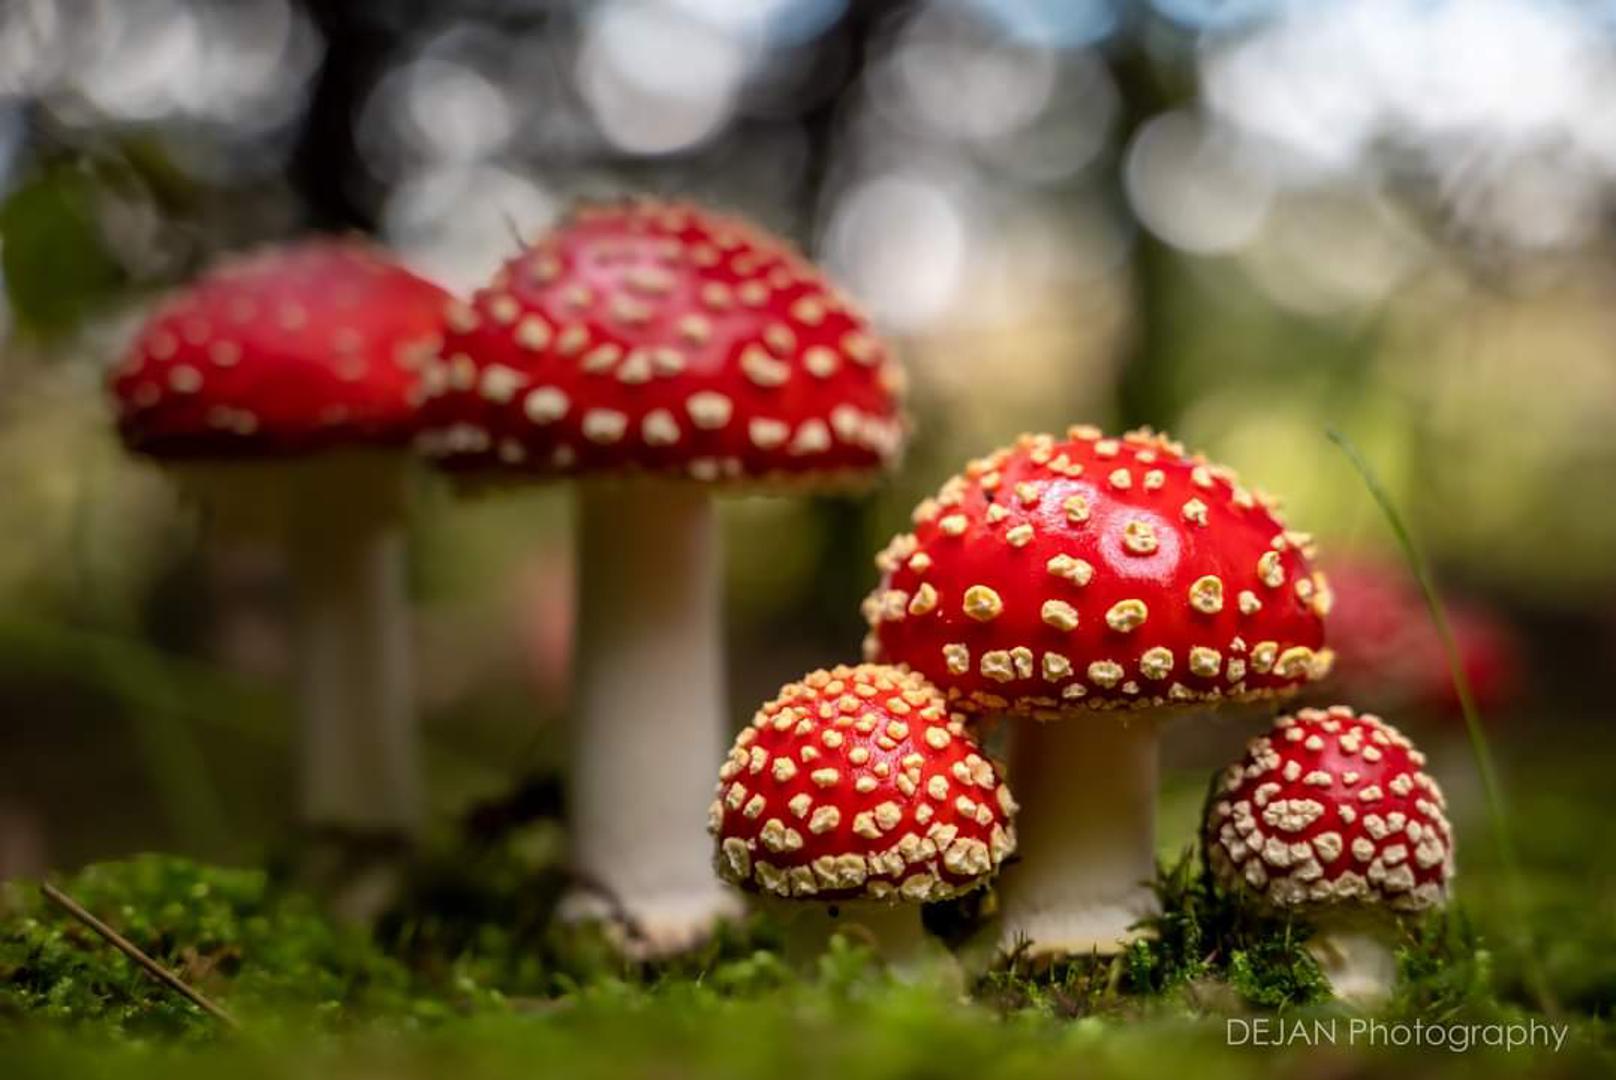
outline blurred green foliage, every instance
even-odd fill
[[[81,164],[61,164],[43,170],[11,191],[0,208],[0,262],[7,299],[19,325],[46,337],[74,330],[83,319],[117,299],[126,286],[125,275],[104,242],[98,207],[105,183]]]

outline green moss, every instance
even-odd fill
[[[1330,989],[1317,967],[1288,931],[1283,936],[1258,940],[1245,948],[1233,950],[1230,954],[1227,975],[1230,986],[1250,1005],[1277,1010],[1289,1006],[1310,1004],[1330,999]]]
[[[1187,849],[1173,865],[1159,869],[1155,888],[1160,912],[1144,924],[1145,933],[1117,958],[1074,958],[1052,963],[1031,963],[1019,952],[985,977],[980,990],[1003,1009],[1032,1008],[1068,1017],[1108,1012],[1130,1014],[1155,1001],[1197,1014],[1237,1005],[1276,1010],[1318,1003],[1330,997],[1328,985],[1303,946],[1309,933],[1305,926],[1269,916],[1243,902],[1240,895],[1216,888],[1205,873],[1195,849]]]
[[[76,896],[245,1020],[246,1039],[220,1039],[214,1024],[150,982],[92,936],[43,906],[32,889],[12,887],[0,933],[0,1061],[7,1080],[73,1075],[183,1080],[223,1074],[271,1077],[328,1074],[501,1080],[541,1073],[583,1078],[643,1075],[734,1078],[1029,1077],[1245,1077],[1294,1058],[1223,1045],[1224,1018],[1267,1009],[1305,1017],[1332,1015],[1298,927],[1267,919],[1208,886],[1192,852],[1161,872],[1155,931],[1121,956],[1037,968],[1016,957],[981,980],[972,1003],[940,987],[896,984],[863,946],[837,936],[812,972],[793,971],[779,957],[767,922],[748,922],[694,954],[658,966],[626,963],[603,935],[556,931],[550,920],[558,887],[547,839],[528,834],[427,871],[375,940],[332,927],[305,898],[276,888],[261,872],[213,869],[156,856],[93,868],[63,884]],[[1399,951],[1403,985],[1388,1013],[1432,1021],[1524,1015],[1493,993],[1490,952],[1470,919],[1459,913],[1410,925]],[[1613,1065],[1608,1021],[1577,1018],[1569,1050],[1555,1059],[1455,1057],[1468,1078],[1513,1075],[1528,1061],[1590,1075]],[[932,912],[968,944],[981,911]]]
[[[263,871],[205,867],[176,857],[148,856],[94,866],[62,883],[68,893],[186,981],[248,1019],[312,1024],[328,1028],[384,1017],[406,1024],[441,1018],[488,996],[430,986],[363,936],[332,925],[305,896],[274,889]],[[3,895],[5,918],[0,924],[0,1022],[30,1018],[72,1028],[86,1027],[127,1037],[204,1038],[217,1034],[217,1023],[152,980],[88,929],[50,906],[34,888],[12,884]]]
[[[1438,913],[1405,926],[1397,949],[1398,983],[1395,998],[1386,1011],[1395,1015],[1412,1016],[1479,1015],[1519,1011],[1501,1000],[1495,985],[1493,953],[1484,943],[1466,909],[1458,908]]]
[[[700,950],[658,964],[634,963],[599,929],[559,926],[553,917],[562,886],[551,841],[542,828],[514,831],[499,842],[425,864],[402,902],[369,937],[330,924],[306,897],[273,887],[264,872],[213,868],[156,856],[89,868],[66,884],[69,891],[168,967],[236,1011],[329,1029],[374,1021],[414,1025],[508,1002],[522,1010],[604,999],[628,1003],[693,986],[714,999],[752,998],[799,991],[805,985],[836,1000],[888,992],[892,986],[868,951],[838,937],[813,973],[796,972],[779,958],[777,928],[761,915],[727,928]],[[1025,1013],[1058,1018],[1216,1015],[1245,1009],[1288,1010],[1327,1001],[1329,989],[1305,949],[1306,927],[1263,914],[1210,883],[1193,848],[1158,873],[1159,913],[1124,954],[1035,964],[1019,951],[994,966],[974,987],[975,996],[1002,1016]],[[213,1022],[150,980],[90,932],[43,903],[33,890],[13,886],[6,895],[10,914],[0,926],[0,1015],[96,1028],[124,1036],[206,1037]],[[1409,927],[1399,955],[1403,977],[1396,1012],[1496,1011],[1488,954],[1468,920],[1458,913]],[[974,906],[929,913],[967,947],[984,914]]]
[[[759,956],[772,957],[778,943],[778,930],[762,917],[723,928],[713,940],[693,952],[656,964],[633,962],[600,928],[559,925],[554,915],[568,881],[561,863],[557,824],[548,819],[523,824],[423,861],[400,902],[380,920],[376,933],[379,948],[433,981],[495,987],[503,995],[518,999],[555,999],[597,986],[618,984],[643,988],[683,981],[728,982],[739,988],[774,978]]]
[[[250,1038],[211,1048],[219,1029],[20,885],[9,889],[0,918],[0,1074],[14,1078],[101,1073],[130,1076],[235,1073],[300,1076],[305,1053],[324,1052],[384,1075],[520,1076],[541,1060],[559,1075],[801,1076],[990,1075],[1248,1075],[1260,1058],[1221,1046],[1224,1018],[1265,1011],[1305,1017],[1339,1015],[1305,950],[1306,927],[1267,917],[1210,885],[1193,848],[1161,870],[1153,931],[1120,956],[1036,966],[1017,954],[980,979],[968,1001],[938,988],[897,985],[860,944],[838,938],[806,974],[780,960],[777,928],[761,917],[733,927],[703,949],[660,965],[627,962],[605,934],[558,928],[552,916],[565,884],[556,822],[545,817],[456,845],[424,863],[403,900],[370,937],[331,926],[308,899],[277,887],[262,871],[213,869],[157,856],[95,867],[62,884],[73,895],[244,1019]],[[1577,1050],[1555,1060],[1568,1068],[1608,1062],[1616,1038],[1607,1019],[1611,968],[1607,859],[1591,857],[1589,844],[1551,830],[1536,848],[1535,935],[1515,934],[1488,887],[1490,867],[1477,856],[1455,909],[1403,927],[1398,991],[1387,1016],[1446,1021],[1529,1016],[1518,953],[1524,940],[1565,942],[1546,958]],[[927,924],[968,955],[983,941],[992,898],[974,895],[970,902],[928,909]],[[1563,780],[1523,807],[1538,822],[1553,822],[1558,801],[1578,793]],[[1462,1063],[1487,1075],[1501,1075],[1466,1055]]]

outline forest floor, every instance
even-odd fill
[[[1600,754],[1577,756],[1507,748],[1510,819],[1522,867],[1513,890],[1480,818],[1459,817],[1462,869],[1456,904],[1448,915],[1405,928],[1398,995],[1372,1018],[1331,1003],[1299,942],[1305,930],[1255,918],[1204,886],[1193,851],[1165,865],[1161,887],[1165,914],[1154,939],[1123,957],[1034,972],[1003,964],[965,989],[906,986],[892,980],[859,944],[838,938],[812,971],[789,970],[775,950],[775,930],[761,920],[736,929],[698,955],[656,968],[624,963],[598,938],[555,930],[549,918],[561,886],[554,821],[535,820],[470,849],[449,846],[419,874],[408,902],[365,937],[336,927],[270,871],[214,868],[157,856],[93,867],[60,882],[73,895],[242,1020],[236,1034],[159,987],[20,882],[0,899],[0,1074],[8,1080],[71,1076],[454,1077],[461,1080],[555,1074],[570,1077],[1076,1077],[1373,1076],[1417,1058],[1419,1076],[1616,1076],[1616,841],[1602,823],[1614,800]],[[1201,780],[1185,776],[1170,784],[1162,809],[1167,850],[1189,838]],[[969,951],[982,912],[966,907],[928,911],[928,923]],[[1526,1039],[1535,1045],[1498,1048],[1489,1042]]]

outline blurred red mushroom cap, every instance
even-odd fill
[[[1337,679],[1353,696],[1411,710],[1456,714],[1460,708],[1445,649],[1414,581],[1404,569],[1372,558],[1358,557],[1330,561],[1330,575],[1337,602],[1331,620],[1331,640],[1338,653]],[[1522,644],[1511,626],[1487,607],[1471,599],[1444,597],[1444,604],[1461,664],[1480,708],[1487,711],[1507,704],[1520,690]]]
[[[422,367],[437,351],[445,291],[393,263],[385,254],[356,240],[319,239],[226,262],[165,303],[146,324],[111,380],[121,433],[131,448],[160,457],[235,457],[291,454],[351,443],[406,443],[411,433]]]

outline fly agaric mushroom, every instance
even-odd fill
[[[1415,583],[1407,572],[1372,558],[1362,556],[1330,562],[1330,577],[1336,601],[1331,620],[1331,639],[1338,656],[1335,682],[1355,695],[1418,714],[1458,715],[1460,707],[1445,648]],[[1445,598],[1446,612],[1461,665],[1478,707],[1485,712],[1510,702],[1519,691],[1522,646],[1512,627],[1499,615],[1473,600]]]
[[[838,915],[872,930],[886,959],[901,971],[923,954],[926,941],[917,904],[953,897],[985,885],[1015,846],[1014,802],[992,763],[935,686],[908,669],[866,664],[816,671],[785,687],[740,733],[724,765],[709,816],[709,829],[716,839],[718,875],[743,889],[775,897],[834,905]]]
[[[720,552],[712,492],[825,489],[867,483],[894,461],[904,440],[900,370],[846,299],[787,244],[737,220],[679,203],[645,201],[586,207],[512,259],[470,303],[451,308],[443,363],[434,368],[419,444],[425,454],[456,474],[493,478],[577,477],[578,629],[569,817],[574,870],[611,895],[615,905],[569,904],[573,914],[604,917],[614,908],[633,920],[646,953],[675,952],[703,936],[734,901],[712,878],[702,826],[706,770],[721,751],[728,727],[722,692]]]
[[[1426,759],[1398,730],[1375,716],[1338,705],[1327,710],[1305,709],[1278,719],[1271,731],[1250,741],[1243,759],[1227,769],[1219,793],[1209,808],[1204,841],[1212,871],[1223,886],[1245,892],[1271,911],[1296,913],[1316,928],[1307,946],[1339,997],[1366,1004],[1388,996],[1395,978],[1395,915],[1423,912],[1444,905],[1454,866],[1452,830],[1444,814],[1445,800],[1435,780],[1422,771]]]
[[[130,449],[158,460],[205,508],[222,531],[268,533],[285,545],[297,591],[300,817],[304,825],[331,831],[333,840],[404,840],[417,824],[419,798],[409,670],[401,523],[414,412],[419,403],[419,372],[436,351],[445,292],[358,241],[321,239],[228,262],[161,307],[145,325],[110,381],[122,437]]]
[[[868,659],[909,665],[946,690],[951,706],[975,713],[1014,713],[1047,723],[1020,723],[1013,732],[1010,774],[1023,805],[1020,859],[1001,886],[1005,941],[1027,940],[1034,954],[1113,952],[1152,906],[1158,719],[1174,709],[1282,695],[1328,671],[1330,660],[1321,635],[1330,592],[1311,566],[1311,541],[1284,528],[1272,501],[1241,486],[1233,473],[1148,430],[1110,439],[1091,427],[1073,427],[1065,439],[1032,435],[971,464],[913,512],[914,532],[901,534],[876,558],[882,581],[865,603]]]

